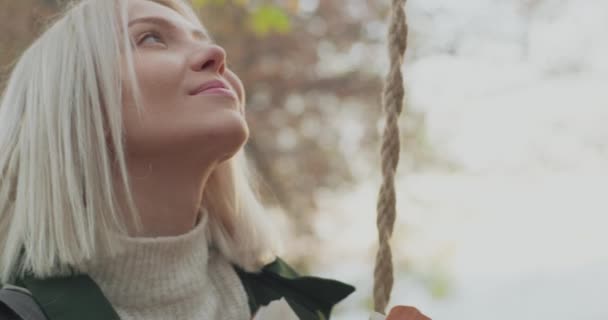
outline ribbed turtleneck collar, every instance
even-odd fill
[[[239,279],[230,263],[215,249],[209,249],[206,237],[208,216],[205,214],[197,226],[186,234],[175,236],[148,238],[121,237],[120,241],[124,251],[114,257],[98,259],[83,268],[96,282],[123,319],[139,319],[143,320],[164,319],[192,320],[205,319],[249,319],[249,313],[246,294]]]

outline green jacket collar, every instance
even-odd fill
[[[301,276],[279,257],[274,262],[265,266],[260,273],[248,273],[235,266],[235,268],[248,294],[250,309],[253,315],[261,306],[267,305],[272,301],[284,297],[288,303],[301,320],[322,320],[329,319],[332,307],[356,290],[353,286],[334,280],[308,276]]]
[[[335,280],[306,276],[301,276],[291,267],[278,257],[274,262],[267,265],[258,273],[246,272],[234,265],[234,267],[247,293],[251,313],[255,314],[260,307],[268,304],[272,301],[284,297],[301,320],[328,320],[333,306],[356,290],[353,286]],[[86,275],[73,275],[75,276],[40,279],[28,277],[22,279],[16,284],[28,289],[45,313],[49,320],[81,320],[85,314],[88,320],[118,320],[119,316],[93,280]]]

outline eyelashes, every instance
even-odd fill
[[[150,31],[143,32],[138,38],[137,43],[139,45],[143,44],[147,39],[157,39],[159,40],[154,43],[164,43],[162,35],[158,31],[154,30],[150,30]]]
[[[168,48],[170,44],[174,42],[177,44],[182,41],[181,36],[176,34],[172,31],[162,31],[162,32],[157,29],[150,28],[146,30],[141,32],[134,38],[132,43],[136,46],[141,46],[146,44],[156,46],[161,45],[165,48]],[[215,41],[202,41],[210,44],[216,45]],[[227,64],[228,67],[231,68],[233,64]]]

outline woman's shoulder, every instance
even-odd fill
[[[333,306],[344,299],[356,290],[353,286],[336,280],[312,276],[306,276],[299,273],[283,259],[277,257],[274,261],[266,265],[258,272],[246,272],[237,266],[233,265],[234,269],[239,277],[247,294],[250,310],[253,315],[261,307],[267,305],[272,301],[284,298],[301,320],[312,320],[329,319]],[[44,306],[43,310],[50,320],[80,320],[85,313],[88,320],[98,320],[119,319],[118,315],[93,279],[85,274],[74,274],[74,275],[40,279],[29,277],[19,279],[17,285],[28,290],[39,305]]]

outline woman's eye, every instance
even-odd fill
[[[148,33],[141,37],[139,43],[139,44],[143,44],[147,42],[154,43],[163,43],[161,38],[158,34],[154,33]]]

